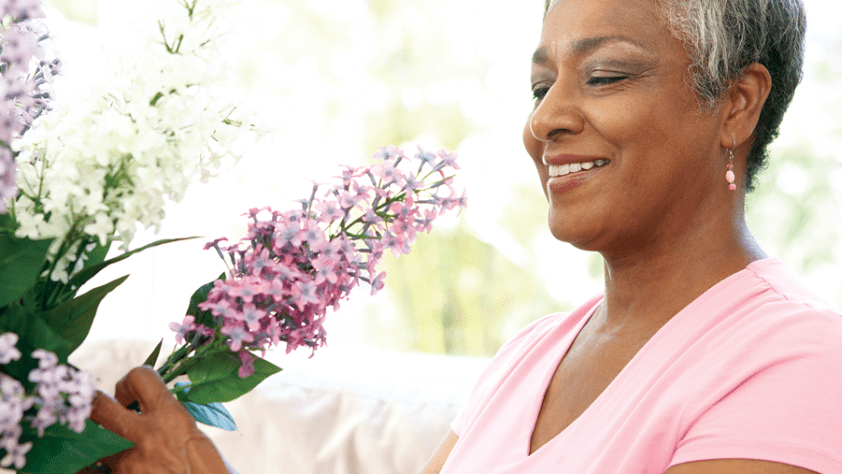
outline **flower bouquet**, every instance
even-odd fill
[[[56,102],[46,115],[49,84],[61,64],[40,47],[44,34],[38,1],[0,0],[3,23],[0,32],[0,67],[6,94],[0,131],[0,465],[24,472],[71,473],[133,444],[87,420],[95,377],[67,364],[68,356],[85,340],[102,299],[125,280],[126,276],[79,294],[84,284],[107,266],[147,248],[180,239],[163,240],[129,251],[136,228],[158,227],[164,217],[163,203],[180,200],[189,184],[211,177],[225,162],[236,162],[241,135],[255,131],[254,118],[244,113],[224,90],[228,85],[217,47],[225,32],[219,22],[231,2],[224,0],[180,0],[182,15],[159,22],[154,38],[142,37],[139,51],[121,54],[112,81],[79,95],[74,102]],[[418,232],[429,232],[434,218],[466,202],[452,187],[452,170],[457,169],[454,153],[419,151],[410,157],[395,147],[384,147],[375,152],[376,165],[344,168],[333,182],[313,185],[311,194],[291,210],[251,209],[247,238],[233,245],[221,238],[207,244],[226,262],[227,271],[192,294],[183,322],[171,324],[178,344],[158,370],[166,381],[176,381],[172,391],[198,421],[231,430],[236,427],[221,403],[237,398],[280,369],[261,357],[266,350],[284,343],[287,352],[303,346],[313,351],[325,343],[324,319],[361,281],[370,284],[372,294],[383,288],[385,273],[376,269],[384,253],[407,254]],[[121,255],[106,259],[113,242],[120,242]],[[145,362],[153,366],[160,356],[161,342]]]
[[[50,102],[54,110],[47,110],[51,82],[61,63],[48,55],[40,1],[1,0],[0,67],[2,78],[0,141],[0,389],[0,465],[28,472],[71,473],[108,454],[130,447],[130,443],[86,420],[94,392],[93,377],[68,365],[68,356],[85,340],[101,300],[125,280],[126,276],[79,294],[80,287],[107,266],[166,240],[129,251],[128,246],[138,227],[157,227],[163,218],[165,200],[179,201],[190,183],[209,178],[225,161],[235,162],[240,136],[252,128],[241,125],[253,121],[220,91],[230,83],[218,66],[219,42],[225,32],[219,24],[227,2],[184,2],[181,15],[161,21],[153,36],[140,36],[139,50],[115,60],[114,77],[104,85],[96,85],[71,100]],[[106,256],[113,242],[120,242],[124,253],[106,261]]]

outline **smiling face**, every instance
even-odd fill
[[[524,143],[537,168],[550,205],[549,222],[554,237],[585,249],[620,254],[679,239],[682,232],[690,232],[714,212],[727,187],[724,180],[725,169],[718,136],[722,121],[719,112],[702,112],[688,83],[689,59],[681,42],[671,34],[653,0],[561,0],[550,7],[544,23],[540,44],[534,55],[531,79],[536,102],[524,128]]]

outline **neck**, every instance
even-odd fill
[[[668,245],[659,246],[655,244],[619,255],[603,252],[605,263],[605,309],[603,322],[606,328],[649,328],[656,330],[682,309],[714,285],[731,275],[742,270],[753,261],[766,257],[748,230],[741,212],[730,219],[731,223],[711,221],[692,232],[686,233],[684,239],[667,238]]]

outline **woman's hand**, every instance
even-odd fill
[[[103,460],[112,473],[195,473],[221,474],[228,473],[226,465],[213,444],[197,427],[196,423],[180,402],[176,400],[168,390],[157,372],[149,366],[135,368],[116,384],[115,399],[100,391],[95,398],[90,419],[119,435],[136,444],[134,448],[118,453]],[[141,413],[125,408],[135,402],[139,404]]]

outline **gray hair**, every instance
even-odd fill
[[[703,109],[714,110],[736,80],[740,78],[744,69],[754,63],[763,64],[769,71],[772,81],[770,94],[761,112],[747,161],[746,190],[753,190],[754,175],[765,165],[768,144],[777,137],[783,116],[802,77],[806,20],[802,0],[655,0],[663,9],[668,24],[673,34],[684,43],[691,62],[690,71],[691,83]],[[546,12],[554,0],[546,0],[545,7]]]

